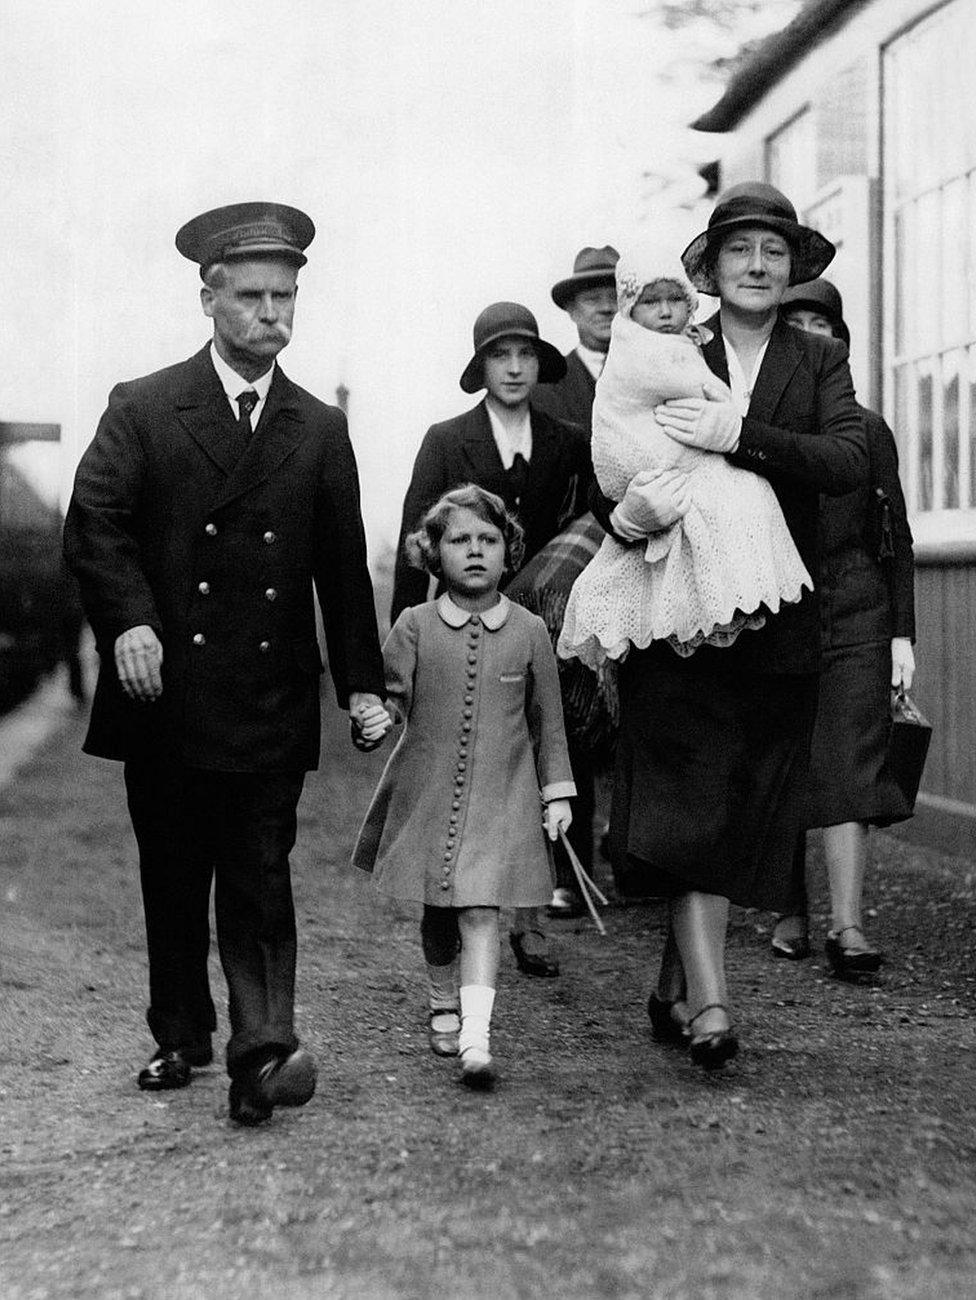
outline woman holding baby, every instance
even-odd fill
[[[861,485],[867,474],[866,443],[843,343],[793,330],[777,317],[787,287],[819,276],[834,255],[833,244],[798,222],[793,205],[773,186],[750,182],[727,190],[681,260],[692,286],[719,299],[719,309],[692,341],[709,371],[693,396],[668,397],[645,413],[676,447],[711,454],[701,458],[665,457],[595,505],[608,531],[608,546],[647,556],[647,585],[631,591],[639,610],[625,646],[608,632],[605,653],[619,660],[621,722],[611,819],[612,850],[622,875],[641,879],[641,892],[669,897],[669,925],[657,986],[647,1005],[655,1038],[687,1047],[693,1062],[707,1069],[719,1068],[739,1050],[729,1010],[724,957],[730,903],[782,912],[789,908],[799,805],[816,705],[819,662],[818,496],[844,494]],[[732,574],[715,567],[724,530],[737,528],[709,507],[708,472],[698,466],[713,456],[762,478],[773,491],[759,500],[729,480],[745,521],[763,516],[756,563],[765,547],[776,566],[764,588],[752,583],[741,558]],[[620,427],[612,344],[594,409],[595,463],[602,393],[611,431]],[[661,275],[643,286],[628,285],[628,314],[641,323],[640,304],[662,299]],[[668,563],[678,575],[663,617],[658,578]],[[694,540],[705,533],[703,521],[713,520],[707,546]]]

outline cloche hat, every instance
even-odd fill
[[[573,272],[571,276],[556,283],[551,290],[552,299],[559,307],[565,310],[570,299],[582,290],[606,285],[613,286],[616,265],[619,255],[616,249],[608,245],[598,249],[589,246],[580,250],[574,259]]]
[[[850,334],[843,316],[843,306],[841,294],[831,281],[823,278],[819,278],[792,286],[786,291],[780,303],[780,313],[786,313],[791,310],[804,309],[813,311],[824,316],[834,328],[837,336],[846,344],[850,344]]]
[[[213,263],[237,258],[277,257],[301,268],[308,261],[303,251],[312,241],[316,230],[312,220],[298,209],[275,202],[258,201],[228,205],[205,212],[185,223],[177,233],[175,241],[178,251],[190,260],[199,263],[202,277]]]
[[[523,337],[531,340],[539,359],[538,383],[555,383],[566,374],[566,363],[561,353],[553,346],[540,338],[536,319],[531,311],[521,304],[503,301],[489,305],[478,315],[473,328],[474,353],[461,375],[460,386],[465,393],[473,393],[484,387],[483,362],[484,351],[494,342],[504,337]]]
[[[717,296],[711,261],[715,246],[723,235],[733,229],[750,226],[772,230],[786,239],[792,251],[790,284],[817,279],[835,255],[835,246],[820,233],[799,223],[794,206],[777,188],[763,182],[746,182],[731,187],[720,196],[709,219],[707,229],[696,237],[685,250],[681,259],[693,285],[702,292]]]

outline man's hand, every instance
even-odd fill
[[[624,497],[611,513],[610,521],[615,531],[622,537],[634,541],[668,528],[686,514],[691,504],[691,495],[688,486],[688,474],[676,469],[659,469],[639,472],[631,481]]]
[[[393,725],[392,718],[378,697],[372,693],[354,692],[350,694],[349,705],[352,742],[357,749],[367,752],[377,747]]]
[[[544,828],[550,840],[555,841],[558,837],[559,830],[567,831],[571,825],[572,819],[571,805],[568,799],[554,799],[547,803],[544,810],[543,821]]]
[[[891,660],[892,664],[891,683],[893,689],[899,689],[910,690],[915,672],[915,661],[912,645],[909,638],[896,637],[891,640]]]
[[[154,630],[147,625],[139,625],[125,631],[115,641],[114,654],[119,680],[125,693],[132,699],[144,702],[152,702],[162,694],[161,668],[163,657],[163,648]]]

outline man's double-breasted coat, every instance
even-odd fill
[[[277,367],[258,426],[238,460],[234,416],[206,348],[187,361],[115,388],[92,443],[80,462],[65,528],[66,559],[77,576],[102,659],[85,751],[116,760],[162,757],[195,768],[232,772],[299,771],[318,766],[320,661],[312,584],[318,592],[332,677],[341,707],[353,690],[383,693],[383,675],[361,517],[357,471],[344,416],[292,383]],[[116,637],[137,624],[152,626],[163,643],[163,695],[150,704],[129,701],[118,683],[113,651]]]

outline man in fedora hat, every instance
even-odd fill
[[[566,372],[564,378],[533,395],[533,405],[557,419],[582,426],[589,435],[596,379],[602,370],[609,347],[611,325],[616,309],[615,268],[619,255],[612,246],[599,248],[585,247],[575,257],[572,275],[555,283],[551,291],[552,300],[569,315],[577,330],[579,343],[566,355]]]
[[[159,1048],[137,1080],[149,1092],[185,1087],[194,1068],[209,1063],[216,1020],[207,975],[210,890],[215,878],[217,939],[229,993],[230,1039],[227,1048],[231,1117],[244,1125],[261,1123],[277,1105],[302,1105],[315,1091],[315,1065],[294,1034],[295,924],[289,865],[304,774],[318,763],[320,659],[312,588],[318,591],[336,699],[350,710],[361,744],[376,738],[362,714],[379,706],[383,676],[359,502],[357,471],[344,416],[287,380],[275,359],[291,337],[298,272],[315,229],[305,213],[277,203],[242,203],[204,213],[183,226],[175,240],[181,254],[200,265],[202,310],[213,322],[213,339],[189,360],[114,388],[93,440],[80,462],[66,522],[64,546],[100,650],[101,665],[85,751],[124,762],[128,805],[138,846],[148,945],[150,998],[147,1020]]]
[[[456,417],[430,427],[418,452],[404,503],[396,560],[391,622],[405,609],[428,598],[428,575],[410,567],[402,545],[407,534],[415,528],[426,509],[446,491],[469,481],[500,496],[525,529],[525,562],[585,509],[591,471],[587,441],[580,429],[556,421],[535,407],[535,395],[541,386],[551,386],[563,377],[566,364],[557,349],[540,337],[534,314],[519,303],[500,302],[489,305],[476,319],[473,331],[473,354],[460,378],[460,388],[471,395],[484,388],[487,394],[475,407]],[[525,973],[547,977],[559,973],[534,916],[519,912],[510,938],[518,964]]]

